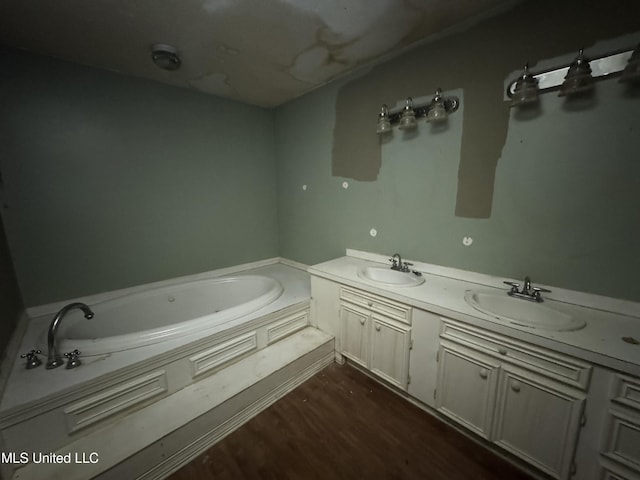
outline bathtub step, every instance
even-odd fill
[[[97,463],[28,464],[16,471],[14,478],[26,479],[47,478],[86,479],[97,477],[103,480],[128,478],[161,479],[192,459],[333,361],[334,355],[334,337],[312,327],[308,327],[276,343],[247,357],[208,377],[123,418],[100,430],[95,431],[59,449],[57,453],[85,454],[86,458],[95,451]]]

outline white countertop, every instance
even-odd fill
[[[464,275],[463,271],[451,269],[457,278],[442,275],[448,269],[441,267],[429,268],[417,262],[412,268],[422,272],[426,282],[420,285],[409,287],[393,287],[383,286],[359,277],[358,270],[366,266],[390,267],[388,262],[382,263],[371,260],[387,260],[373,254],[359,256],[345,256],[309,267],[308,273],[343,284],[370,291],[377,294],[441,316],[463,321],[489,330],[536,344],[610,368],[640,377],[640,346],[623,342],[621,337],[633,337],[640,340],[640,304],[556,289],[552,294],[545,295],[544,305],[585,321],[587,326],[579,330],[560,332],[536,329],[507,323],[474,309],[463,299],[467,290],[506,294],[509,286],[496,287],[504,280],[468,272],[469,281],[461,279]],[[585,301],[590,307],[575,304],[577,298]],[[563,294],[568,298],[567,302],[562,301]],[[428,273],[435,270],[438,274]]]

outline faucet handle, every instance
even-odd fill
[[[41,350],[32,349],[31,351],[20,355],[21,358],[26,358],[26,362],[25,369],[32,369],[42,364],[42,362],[36,355],[41,354]]]
[[[507,281],[503,281],[504,284],[512,286],[511,287],[511,293],[519,293],[519,289],[520,285],[516,282]]]
[[[75,368],[81,365],[81,361],[78,356],[82,353],[79,350],[75,349],[74,351],[65,353],[64,356],[68,358],[66,369],[70,369]]]
[[[543,288],[537,287],[533,287],[532,290],[533,290],[532,297],[538,302],[543,302],[543,299],[540,292],[549,293],[551,292],[551,290]]]

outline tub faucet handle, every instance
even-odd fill
[[[70,352],[64,354],[64,356],[68,358],[68,363],[67,361],[66,369],[70,369],[75,368],[81,365],[81,361],[78,356],[82,353],[79,350],[75,349],[74,351]]]
[[[41,354],[41,350],[32,349],[30,352],[20,355],[21,358],[26,358],[26,362],[25,369],[32,369],[42,364],[42,362],[36,355]]]

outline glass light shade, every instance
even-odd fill
[[[437,103],[431,107],[427,116],[427,122],[439,122],[447,120],[448,116],[444,104],[441,102]]]
[[[523,74],[516,82],[513,95],[511,97],[510,107],[514,107],[522,105],[530,105],[539,102],[539,96],[538,81],[528,72],[528,64],[525,65]]]
[[[413,129],[417,126],[417,122],[415,116],[415,111],[414,111],[411,97],[408,97],[406,103],[406,105],[403,109],[401,115],[399,124],[399,128],[403,130]]]
[[[438,88],[435,93],[435,96],[431,103],[427,116],[427,122],[439,122],[447,120],[448,115],[444,104],[444,100],[441,94],[441,89]]]
[[[377,130],[375,131],[379,134],[390,132],[392,129],[391,123],[389,118],[388,109],[387,105],[383,105],[380,113],[378,116]]]
[[[591,92],[594,88],[594,80],[591,74],[591,70],[588,59],[584,57],[583,50],[580,50],[578,57],[576,59],[570,66],[567,74],[560,90],[559,96],[569,96],[577,94],[581,94]]]
[[[619,81],[623,83],[636,83],[640,82],[640,43],[634,50],[625,68]]]

